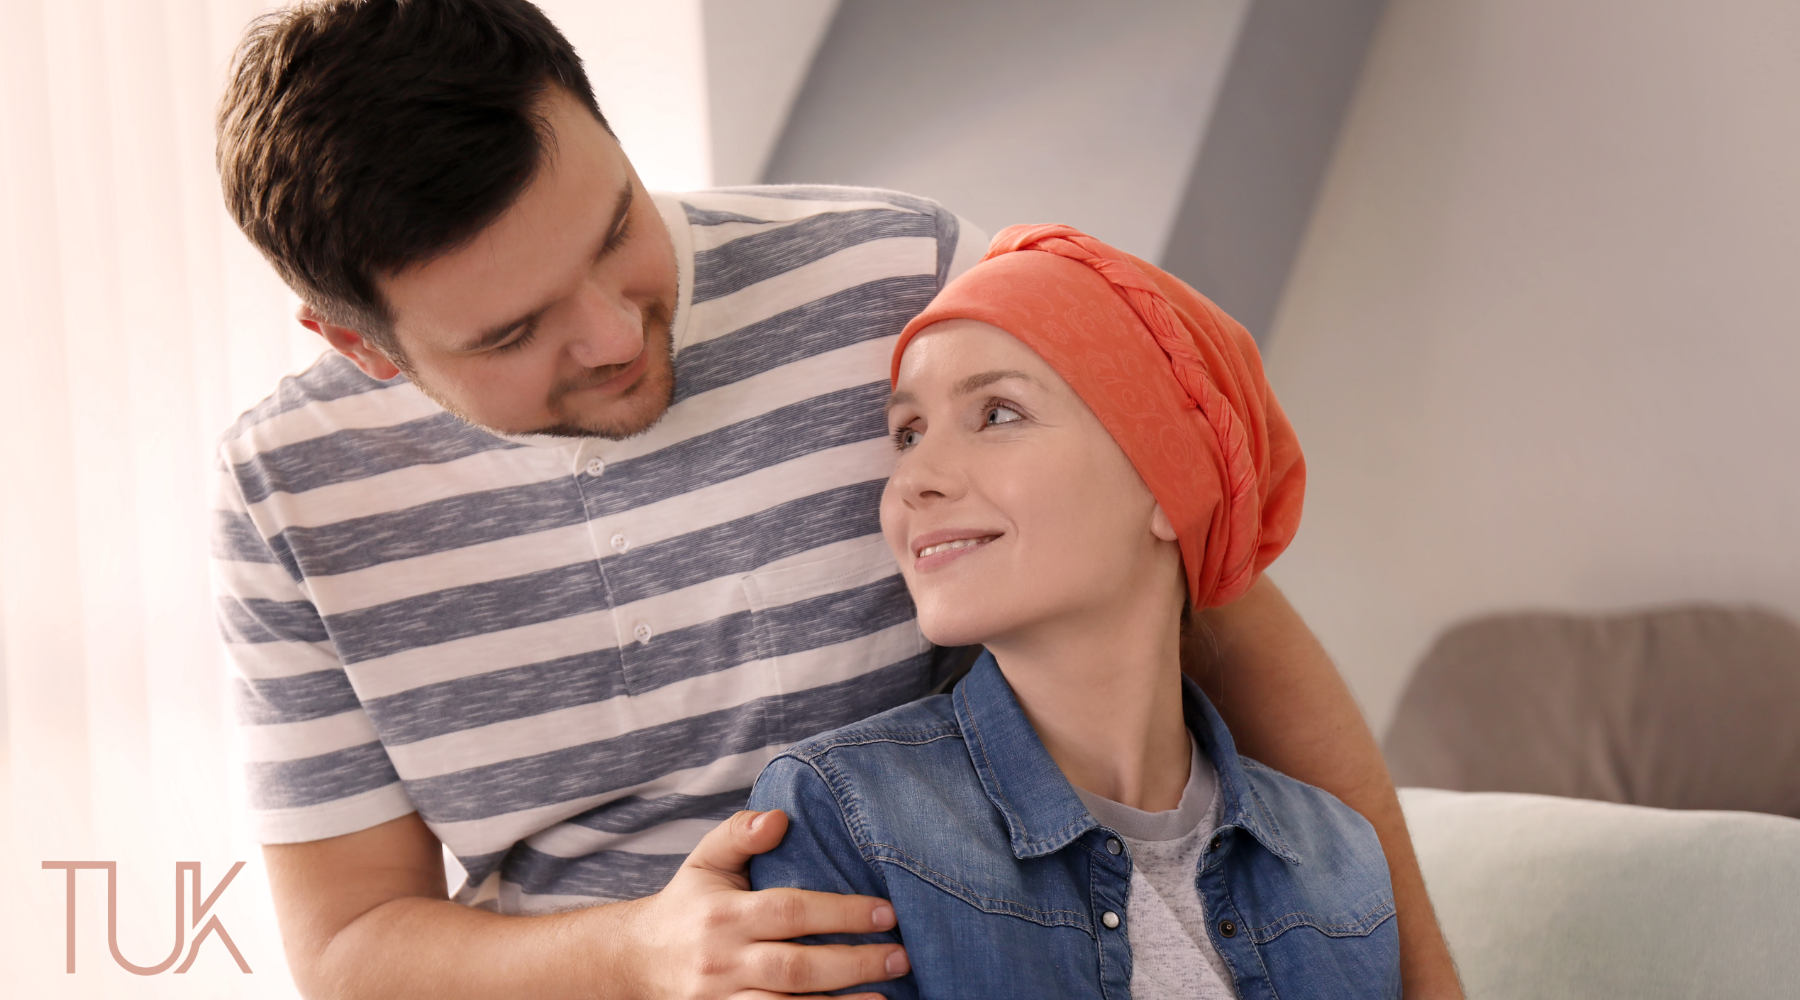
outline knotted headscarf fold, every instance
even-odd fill
[[[1242,326],[1178,278],[1066,225],[1011,226],[997,234],[982,261],[951,283],[904,329],[893,355],[892,379],[910,339],[932,324],[961,317],[1003,328],[1035,351],[1071,385],[1116,440],[1176,528],[1194,607],[1221,606],[1241,596],[1291,541],[1299,525],[1304,489],[1304,462],[1295,434],[1268,385],[1254,341]]]

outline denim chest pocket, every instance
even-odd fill
[[[1267,854],[1266,860],[1286,867],[1285,878],[1272,877],[1259,880],[1266,887],[1279,887],[1240,910],[1247,933],[1239,934],[1256,947],[1261,964],[1285,996],[1317,1000],[1396,998],[1400,996],[1398,929],[1393,898],[1384,865],[1375,870],[1337,868],[1312,855],[1297,867]],[[1216,929],[1215,942],[1228,951]]]
[[[1255,786],[1256,797],[1265,814],[1285,817],[1280,831],[1303,860],[1294,864],[1266,852],[1256,856],[1250,876],[1262,889],[1254,917],[1246,928],[1254,942],[1267,944],[1293,928],[1306,927],[1333,938],[1367,937],[1395,915],[1395,905],[1386,861],[1378,837],[1366,820],[1341,802],[1248,760],[1244,768]],[[1293,798],[1297,792],[1309,800],[1305,809],[1280,800]]]
[[[886,541],[877,535],[836,543],[745,575],[743,584],[759,648],[775,694],[769,704],[772,728],[800,727],[790,738],[799,738],[860,719],[924,694],[930,646],[918,629],[911,601]],[[917,678],[903,676],[867,686],[861,696],[820,698],[833,704],[828,718],[807,707],[808,692],[826,695],[825,689],[850,684],[870,675],[917,659]]]
[[[1282,912],[1258,925],[1248,928],[1251,940],[1259,944],[1266,944],[1297,928],[1308,928],[1332,938],[1367,938],[1396,913],[1392,892],[1386,887],[1371,887],[1371,891],[1360,894],[1341,885],[1322,893],[1306,893],[1304,885],[1295,885],[1299,895],[1313,897],[1305,900],[1288,900],[1289,905],[1278,907]]]

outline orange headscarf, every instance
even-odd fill
[[[893,354],[892,378],[897,379],[902,354],[915,334],[934,323],[962,317],[1003,328],[1035,351],[1072,386],[1116,440],[1176,528],[1194,607],[1221,606],[1241,596],[1291,541],[1300,522],[1305,466],[1295,434],[1266,381],[1254,341],[1243,327],[1191,287],[1156,267],[1064,225],[1011,226],[998,234],[981,262],[946,287],[904,330]]]

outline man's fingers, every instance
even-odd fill
[[[766,940],[783,940],[808,935],[842,933],[865,934],[891,930],[896,922],[894,910],[887,900],[873,897],[785,888],[774,888],[753,892],[743,900],[745,922],[759,931],[756,936]]]
[[[730,995],[729,1000],[887,1000],[882,994],[876,993],[848,994],[839,995],[811,994],[797,997],[791,994],[777,993],[759,989],[738,991]]]
[[[707,833],[683,863],[683,867],[698,868],[722,874],[740,876],[744,874],[750,857],[770,850],[778,845],[787,828],[787,816],[780,810],[758,812],[745,810],[738,812]]]
[[[818,993],[898,978],[911,970],[904,948],[896,944],[848,945],[803,945],[788,943],[767,942],[749,946],[744,955],[746,979],[753,987],[781,994]]]
[[[777,993],[759,989],[738,991],[730,995],[729,1000],[887,1000],[882,994],[876,993],[846,994],[840,995],[810,994],[798,997],[791,994]]]

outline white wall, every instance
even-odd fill
[[[723,187],[759,183],[817,50],[838,7],[838,0],[704,0],[703,7],[713,183]]]
[[[931,196],[991,231],[1016,222],[1066,222],[1146,258],[1160,257],[1249,0],[1136,0],[1100,5],[1072,0],[907,0],[844,0],[768,169],[771,181],[867,184]]]
[[[1787,0],[1643,3],[1626,0],[1392,0],[1270,341],[1270,375],[1306,446],[1311,480],[1302,532],[1272,574],[1295,598],[1339,661],[1379,732],[1415,662],[1439,630],[1464,616],[1523,606],[1594,608],[1694,599],[1758,601],[1800,615],[1800,280],[1800,8]]]
[[[653,190],[683,191],[707,187],[712,183],[712,158],[702,0],[657,0],[651,3],[628,0],[535,0],[580,54],[601,108],[646,185]]]

